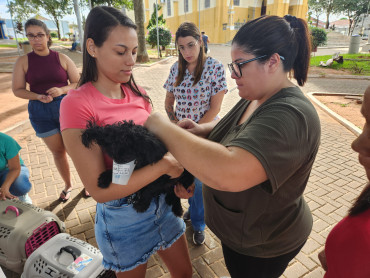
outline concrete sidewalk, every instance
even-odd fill
[[[314,224],[312,232],[306,244],[284,273],[284,277],[323,277],[323,272],[316,255],[323,249],[327,235],[336,223],[344,217],[353,200],[360,193],[367,181],[365,172],[358,162],[357,155],[350,149],[351,142],[355,139],[355,135],[323,111],[317,108],[320,117],[322,126],[322,141],[307,188],[305,192],[305,197],[312,211],[314,219]],[[30,170],[33,187],[30,195],[35,205],[54,212],[65,222],[68,234],[86,241],[96,246],[94,231],[95,201],[91,198],[85,199],[82,194],[83,186],[73,165],[70,160],[72,178],[74,186],[70,200],[65,204],[58,201],[59,195],[64,186],[54,164],[52,156],[41,140],[34,135],[33,129],[23,124],[25,128],[12,135],[16,138],[22,147],[21,156]],[[192,227],[188,225],[186,232],[193,266],[193,277],[200,277],[205,278],[229,276],[224,263],[219,239],[207,228],[205,245],[199,247],[192,245]],[[162,87],[168,75],[170,66],[177,58],[172,58],[163,63],[147,68],[135,68],[134,75],[137,83],[146,89],[152,99],[155,110],[164,113],[164,107],[165,91]],[[311,78],[303,89],[305,93],[313,92],[358,93],[363,93],[370,80]],[[155,255],[150,259],[146,278],[152,278],[157,277],[166,278],[170,277],[167,269],[162,263],[159,257]],[[211,46],[211,56],[217,58],[226,65],[230,60],[230,52],[228,46]],[[240,99],[236,89],[226,95],[222,106],[221,117]],[[227,69],[227,78],[229,89],[234,88],[235,84]],[[7,272],[8,277],[19,277],[21,276]],[[185,199],[182,204],[187,208],[187,203]]]

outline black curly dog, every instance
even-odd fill
[[[99,126],[94,122],[88,122],[86,129],[82,134],[82,142],[87,149],[94,142],[100,146],[104,152],[114,160],[117,164],[124,164],[134,160],[136,164],[135,169],[139,169],[145,166],[159,161],[167,152],[165,145],[155,136],[144,127],[139,125],[135,125],[132,121],[122,121],[111,125]],[[166,194],[165,200],[168,205],[172,205],[172,211],[176,216],[181,217],[183,212],[180,200],[174,193],[174,184],[181,183],[186,189],[193,183],[194,178],[186,169],[183,174],[178,178],[172,179],[167,175],[163,175],[131,196],[134,209],[138,212],[143,212],[147,210],[150,205],[152,198],[164,193]],[[107,188],[112,181],[112,168],[100,174],[98,181],[98,186],[102,188]]]

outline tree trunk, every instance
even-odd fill
[[[74,9],[77,20],[78,29],[79,35],[79,40],[81,47],[81,52],[83,49],[83,30],[81,20],[81,16],[79,6],[78,0],[73,0],[74,4]]]
[[[329,15],[331,14],[327,13],[327,17],[325,29],[328,29],[329,27]]]
[[[59,25],[59,21],[57,17],[56,16],[52,16],[54,17],[54,21],[56,25],[57,29],[57,34],[59,41],[61,38]]]
[[[144,9],[143,0],[133,0],[134,7],[135,21],[136,24],[138,28],[137,32],[138,34],[138,45],[137,62],[147,62],[149,61],[149,57],[146,48],[144,22]]]

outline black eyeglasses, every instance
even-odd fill
[[[35,40],[37,37],[37,39],[41,39],[45,37],[46,35],[47,34],[40,33],[36,35],[30,34],[28,34],[26,35],[29,40]]]
[[[229,68],[231,74],[234,73],[237,78],[243,77],[242,76],[242,72],[241,70],[242,66],[250,62],[261,59],[267,56],[268,55],[264,55],[257,57],[241,62],[238,63],[234,62],[228,64],[228,68]],[[282,56],[280,56],[281,60],[285,61],[284,60],[286,59]]]

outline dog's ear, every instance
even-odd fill
[[[85,147],[89,148],[93,142],[99,143],[97,141],[102,135],[102,131],[103,131],[102,127],[98,126],[94,121],[88,121],[86,126],[86,130],[84,131],[83,132],[81,136],[82,142]]]

